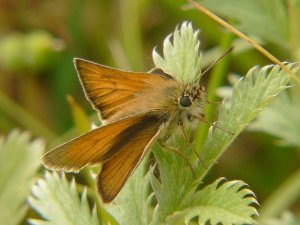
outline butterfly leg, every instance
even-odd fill
[[[190,146],[190,143],[189,138],[186,131],[182,121],[180,121],[179,124],[180,129],[186,143]]]
[[[187,134],[186,130],[182,122],[179,122],[179,126],[181,130],[183,136],[185,140],[185,143],[187,143],[188,147],[192,148],[192,150],[200,161],[201,161],[202,165],[206,168],[204,165],[204,163],[201,157],[195,149],[194,151],[194,149],[190,143],[189,138]]]
[[[181,151],[174,147],[165,145],[160,139],[159,142],[160,144],[164,149],[177,154],[184,159],[187,163],[194,177],[196,178],[196,176],[193,166],[189,160]]]
[[[204,122],[215,128],[217,128],[228,133],[232,135],[234,135],[234,133],[223,128],[217,125],[216,126],[216,122],[212,123],[207,120],[204,115],[205,114],[201,114],[201,115],[196,117],[195,115],[194,118],[196,118],[202,122]]]
[[[193,146],[190,145],[190,142],[187,142],[188,138],[187,140],[187,134],[184,127],[183,123],[180,123],[179,125],[183,134],[184,138],[185,138],[186,142],[191,149],[192,147],[192,150],[195,154],[202,165],[206,170],[208,168],[204,161],[203,160],[201,156],[193,147]],[[188,118],[191,123],[195,118],[196,120],[196,117],[195,117],[189,116]],[[202,114],[202,115],[204,119],[204,114]]]

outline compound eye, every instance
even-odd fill
[[[192,104],[191,100],[189,96],[182,96],[179,101],[179,104],[183,107],[188,107]]]

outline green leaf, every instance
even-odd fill
[[[186,201],[189,204],[181,206],[184,210],[176,212],[168,217],[166,220],[166,224],[178,225],[183,224],[190,224],[191,221],[197,218],[199,224],[204,224],[210,220],[210,224],[215,225],[220,223],[224,225],[241,224],[257,224],[251,217],[258,214],[256,209],[250,205],[258,204],[252,191],[246,188],[247,185],[241,181],[227,181],[226,183],[224,178],[220,178],[212,184],[205,186],[202,190],[195,192],[188,197]]]
[[[254,68],[249,71],[244,79],[242,79],[234,85],[232,96],[228,104],[222,104],[221,106],[217,124],[218,127],[212,128],[202,150],[202,160],[206,163],[208,168],[214,164],[219,157],[226,149],[240,132],[257,116],[260,111],[270,103],[273,98],[285,89],[286,89],[290,78],[288,74],[282,70],[277,66],[266,66],[260,69]],[[298,64],[286,63],[286,66],[296,72],[298,69]],[[200,179],[206,174],[207,170],[203,169],[203,167],[198,167],[199,171]]]
[[[194,178],[191,170],[187,164],[186,160],[173,152],[162,149],[157,143],[153,150],[158,165],[159,173],[159,178],[156,177],[152,171],[151,176],[151,182],[153,189],[154,189],[158,204],[157,205],[154,212],[154,219],[153,224],[162,224],[169,215],[173,214],[177,210],[181,209],[181,205],[183,201],[190,191],[194,185]],[[175,147],[185,154],[190,161],[193,152],[191,150],[185,142],[180,136],[176,136],[171,146]]]
[[[256,131],[262,131],[280,138],[282,144],[300,146],[300,124],[299,117],[300,107],[299,94],[295,92],[289,92],[285,91],[273,101],[271,105],[262,111],[256,120],[250,125],[249,129]]]
[[[157,144],[153,152],[158,164],[160,175],[158,180],[152,173],[151,180],[152,185],[155,192],[158,203],[154,211],[154,219],[153,224],[187,224],[197,216],[199,224],[204,224],[209,220],[211,224],[216,224],[220,222],[223,224],[253,224],[257,223],[252,218],[253,215],[257,215],[257,210],[249,204],[257,204],[253,192],[246,188],[246,184],[241,181],[232,181],[223,183],[225,178],[219,179],[212,184],[205,186],[201,191],[195,191],[199,183],[195,182],[195,178],[185,159],[171,152],[163,151]],[[193,156],[194,151],[178,136],[172,145],[184,152],[190,161]]]
[[[128,181],[117,197],[113,204],[107,205],[106,209],[116,218],[120,225],[143,225],[150,224],[152,207],[151,206],[151,201],[153,197],[153,193],[150,192],[149,172],[146,172],[147,162],[148,157],[146,157],[133,174]]]
[[[175,29],[174,33],[171,34],[166,37],[163,44],[163,57],[159,55],[155,48],[153,51],[153,60],[156,67],[161,68],[167,73],[175,77],[180,82],[184,83],[188,83],[195,82],[200,79],[201,67],[201,59],[199,50],[200,44],[198,37],[199,30],[194,31],[191,23],[185,22],[179,27]],[[174,39],[171,42],[171,37]]]
[[[69,184],[65,177],[64,172],[60,178],[56,173],[51,174],[47,172],[45,175],[45,179],[38,180],[37,184],[32,187],[32,195],[28,199],[30,205],[46,220],[30,219],[30,223],[36,225],[47,224],[60,225],[98,225],[99,223],[96,211],[96,207],[94,207],[92,213],[90,211],[89,206],[86,195],[86,190],[84,190],[80,199],[77,192],[76,188],[75,179],[72,180],[71,184]]]
[[[160,174],[158,178],[152,174],[151,179],[151,183],[156,195],[158,203],[154,211],[153,224],[174,223],[178,221],[187,222],[197,216],[200,224],[205,223],[208,219],[211,223],[216,224],[221,221],[225,224],[242,223],[254,223],[252,216],[256,214],[256,209],[248,205],[257,201],[252,197],[246,198],[238,194],[253,194],[247,189],[242,189],[246,192],[234,192],[236,198],[233,197],[233,193],[222,191],[227,189],[220,189],[219,196],[215,193],[212,195],[203,194],[207,197],[206,201],[212,203],[211,207],[214,207],[221,202],[215,202],[214,196],[218,196],[218,200],[228,198],[235,202],[231,205],[224,204],[222,210],[218,208],[212,212],[218,214],[210,214],[212,209],[204,210],[201,199],[203,199],[202,192],[196,192],[198,186],[202,181],[205,175],[221,155],[239,134],[258,114],[261,110],[269,104],[274,97],[287,88],[291,77],[278,66],[271,65],[260,68],[254,68],[249,71],[244,79],[240,79],[235,85],[231,97],[224,100],[220,108],[219,117],[216,124],[210,128],[210,132],[201,151],[201,160],[194,156],[195,150],[179,136],[175,137],[174,143],[169,144],[176,148],[185,155],[186,160],[173,153],[165,152],[157,145],[154,150],[155,157],[157,161]],[[171,45],[168,37],[164,46],[164,56],[172,55],[176,55],[176,47],[181,45]],[[168,65],[160,64],[163,70],[167,71],[168,66],[172,67],[172,63],[160,58],[159,60],[164,62]],[[286,66],[296,72],[298,69],[296,64],[286,63]],[[193,166],[196,179],[191,171],[189,162],[195,162],[195,157],[197,162]],[[239,205],[239,209],[244,209],[241,211],[232,209],[233,205]],[[177,214],[183,216],[183,221],[176,217],[171,217]],[[204,214],[199,215],[199,211],[205,211]],[[225,187],[234,185],[229,182]],[[186,54],[191,54],[192,49],[189,49],[190,53],[186,52]],[[182,51],[179,47],[178,54]],[[182,36],[187,31],[183,31]],[[221,198],[221,194],[225,195]]]
[[[287,3],[283,0],[279,0],[275,1],[271,0],[238,0],[221,0],[223,1],[215,0],[207,0],[205,1],[201,1],[201,4],[207,7],[216,13],[217,13],[230,18],[235,19],[239,22],[238,29],[246,33],[250,34],[254,34],[266,41],[272,42],[284,47],[288,47],[289,41],[289,25],[288,12],[285,4]]]
[[[244,79],[240,79],[235,85],[231,97],[225,99],[220,108],[219,117],[216,124],[211,128],[202,150],[197,150],[192,148],[191,144],[185,142],[184,138],[180,135],[174,137],[174,141],[168,145],[176,148],[184,157],[169,151],[170,152],[163,151],[159,145],[154,146],[154,152],[159,170],[159,176],[151,175],[151,183],[155,193],[158,203],[154,211],[153,224],[175,223],[188,222],[196,216],[200,219],[199,223],[202,224],[208,219],[215,224],[221,221],[225,224],[242,223],[253,223],[252,215],[256,215],[256,210],[248,204],[257,202],[253,197],[248,198],[238,194],[248,193],[252,195],[248,189],[243,189],[245,192],[236,191],[230,195],[228,189],[224,188],[229,186],[233,187],[235,183],[228,183],[219,190],[218,194],[207,195],[207,192],[197,192],[197,188],[209,170],[221,155],[239,134],[258,114],[262,109],[268,105],[275,96],[288,87],[288,83],[290,79],[289,75],[282,71],[279,66],[270,65],[262,68],[254,68],[249,71]],[[221,199],[226,199],[227,195],[234,201],[234,205],[228,205],[224,204],[222,210],[219,209],[214,211],[214,215],[210,213],[211,208],[203,214],[199,215],[199,209],[203,210],[203,204],[201,204],[202,193],[207,197],[206,201],[212,203],[211,207],[218,203],[214,196],[225,194]],[[171,58],[168,55],[176,56],[176,47],[181,45],[171,45],[168,37],[164,46],[164,56]],[[164,71],[177,62],[168,61],[158,57],[160,65]],[[287,63],[285,64],[296,73],[297,69],[296,64]],[[239,202],[239,208],[243,211],[236,210],[231,213],[233,209],[231,207]],[[195,49],[188,49],[185,54],[191,54]],[[188,70],[184,64],[180,64],[183,71]],[[196,157],[196,152],[200,152],[201,158]],[[176,213],[183,216],[175,218]],[[178,54],[182,53],[179,46]],[[195,178],[193,175],[192,170],[194,170]],[[207,189],[202,190],[210,190],[208,185]],[[182,36],[187,31],[183,31]],[[232,198],[233,194],[236,198]],[[183,221],[178,219],[183,218]]]
[[[28,132],[21,132],[17,130],[13,130],[6,138],[2,137],[0,139],[0,220],[3,224],[10,225],[18,224],[23,218],[26,212],[27,208],[25,201],[30,191],[30,187],[33,181],[33,177],[40,165],[40,158],[44,150],[44,143],[40,140],[30,141],[30,136]]]

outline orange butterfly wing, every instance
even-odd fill
[[[105,120],[110,118],[124,108],[130,108],[136,104],[134,100],[136,96],[146,89],[153,89],[158,86],[163,87],[169,85],[170,80],[174,80],[171,76],[166,74],[162,75],[146,73],[129,72],[116,69],[80,59],[75,59],[74,61],[78,74],[87,97],[96,110],[100,111],[101,117]]]
[[[97,185],[98,191],[104,202],[111,202],[116,196],[120,191],[126,182],[128,178],[132,173],[147,152],[153,142],[156,138],[155,137],[159,134],[159,130],[160,126],[156,117],[151,116],[147,116],[140,120],[141,121],[132,126],[131,133],[135,135],[132,135],[130,140],[126,141],[126,137],[119,141],[120,145],[119,151],[110,158],[103,164],[102,169],[98,177]]]
[[[128,144],[137,139],[139,140],[139,148],[138,150],[142,152],[147,144],[157,132],[161,124],[161,121],[158,117],[145,114],[142,114],[120,120],[96,129],[65,143],[45,154],[42,158],[42,162],[47,169],[60,170],[71,172],[77,172],[88,164],[95,164],[106,160],[110,158],[118,152],[126,150],[131,151],[131,149],[127,149]],[[144,124],[146,120],[148,123]],[[142,137],[144,140],[140,140]],[[149,120],[150,117],[151,123]]]
[[[98,177],[98,190],[104,201],[108,202],[112,201],[119,192],[144,155],[150,144],[159,133],[162,123],[167,122],[168,116],[162,106],[167,102],[173,102],[177,83],[172,77],[166,74],[158,75],[146,73],[137,73],[118,70],[80,59],[75,59],[75,64],[86,95],[96,110],[100,110],[102,118],[107,120],[111,123],[87,133],[64,144],[45,154],[41,159],[46,168],[57,170],[62,170],[70,172],[77,172],[87,165],[104,162],[103,167]],[[153,114],[154,111],[159,114]]]

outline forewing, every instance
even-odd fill
[[[139,136],[139,129],[144,130],[143,125],[147,121],[150,130],[145,130],[145,132],[152,136],[156,133],[161,122],[157,119],[155,120],[156,117],[150,116],[147,114],[142,114],[120,120],[91,131],[64,144],[45,154],[42,158],[42,162],[46,168],[56,170],[62,170],[70,172],[77,172],[88,164],[95,164],[108,159],[118,152],[124,149],[128,142],[139,138],[133,136]],[[148,122],[151,117],[152,123]],[[152,138],[148,137],[148,141]],[[144,148],[147,143],[145,141]]]
[[[101,117],[105,120],[110,118],[125,107],[130,108],[130,104],[137,104],[133,101],[136,95],[142,91],[160,86],[161,87],[168,84],[168,80],[173,79],[170,75],[156,75],[148,73],[140,73],[123,71],[108,67],[81,59],[74,59],[75,65],[87,97],[95,108],[100,111]]]
[[[110,158],[103,164],[102,169],[98,177],[97,185],[99,193],[102,198],[104,202],[108,203],[112,201],[120,191],[126,182],[128,178],[133,172],[136,167],[142,159],[145,154],[150,147],[155,138],[159,134],[159,130],[161,126],[158,118],[154,116],[148,116],[135,125],[131,132],[132,133],[131,138],[121,144],[119,151]]]

